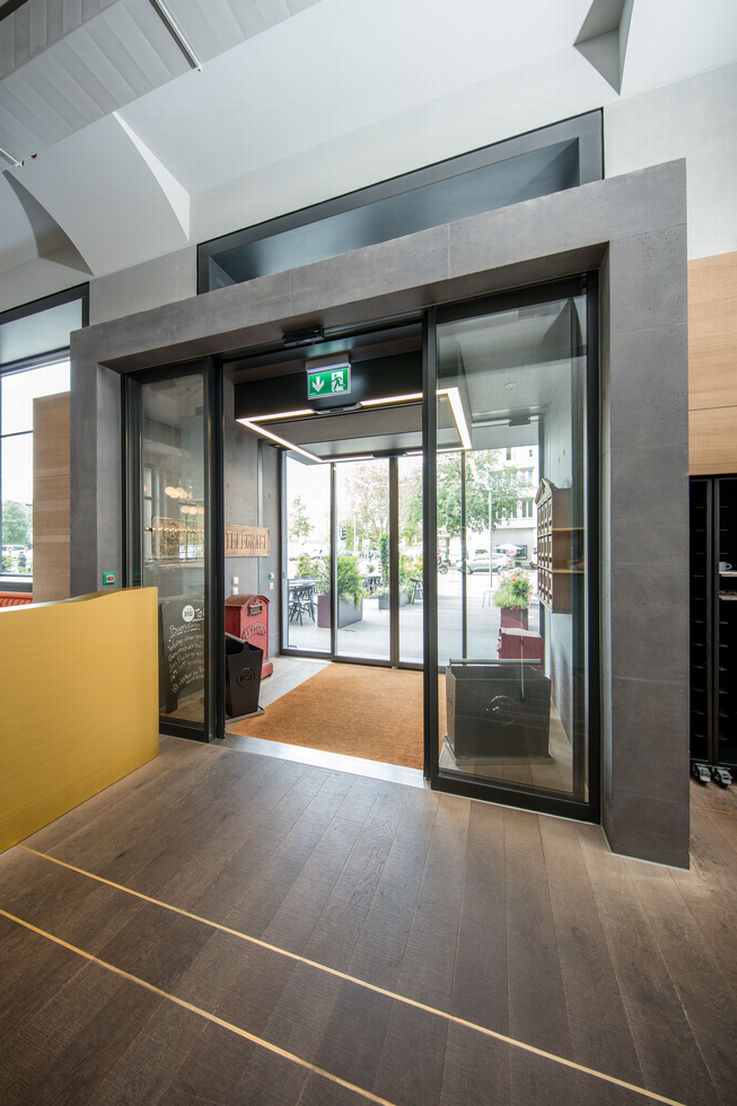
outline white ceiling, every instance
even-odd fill
[[[737,2],[724,0],[452,0],[165,0],[204,66],[193,71],[148,0],[30,0],[0,24],[0,146],[24,165],[0,164],[0,310],[12,287],[30,287],[37,276],[40,293],[118,271],[214,236],[520,132],[734,63],[737,59]]]

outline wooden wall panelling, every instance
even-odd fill
[[[737,251],[694,260],[689,263],[689,401],[690,471],[693,476],[737,472]]]
[[[33,596],[35,603],[63,599],[70,597],[70,401],[69,392],[34,399],[33,473]]]

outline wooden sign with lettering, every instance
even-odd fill
[[[230,557],[269,556],[270,552],[270,532],[269,528],[230,524],[226,524],[225,531],[225,556]]]

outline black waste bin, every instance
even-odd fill
[[[243,641],[226,633],[226,714],[232,718],[257,712],[263,659],[263,650],[247,641]]]

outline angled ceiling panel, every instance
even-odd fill
[[[46,151],[20,168],[9,171],[51,215],[74,244],[95,276],[116,268],[134,265],[152,256],[168,253],[187,244],[188,237],[165,189],[130,136],[113,115],[102,119]]]
[[[63,139],[128,102],[188,71],[187,63],[173,39],[147,0],[118,0],[0,81],[0,144],[22,158]]]
[[[102,10],[118,0],[39,0],[27,0],[19,8],[4,19],[0,25],[0,78],[22,66],[91,19]]]

